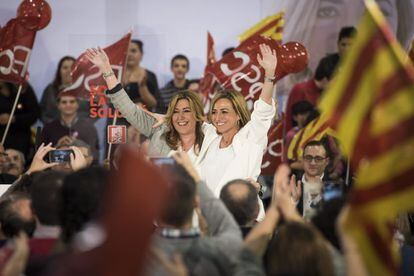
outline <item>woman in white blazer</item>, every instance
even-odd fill
[[[200,168],[200,172],[202,179],[206,181],[207,185],[218,198],[222,188],[228,181],[239,178],[244,179],[251,178],[255,180],[260,175],[261,169],[262,158],[267,145],[267,134],[276,112],[276,104],[272,97],[274,85],[274,77],[277,64],[276,52],[267,45],[261,43],[260,47],[261,55],[258,55],[258,62],[265,70],[265,79],[260,97],[254,104],[254,111],[250,114],[245,100],[241,93],[234,91],[223,91],[216,94],[212,101],[210,111],[208,115],[211,124],[203,124],[203,131],[205,135],[200,153],[200,157],[195,165]]]

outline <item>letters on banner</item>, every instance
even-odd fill
[[[273,123],[268,133],[268,143],[265,154],[264,154],[261,167],[261,174],[266,175],[273,175],[276,169],[283,161],[282,159],[283,155],[283,118]]]
[[[35,39],[36,31],[32,31],[25,28],[21,25],[17,19],[11,19],[0,31],[0,80],[21,84],[25,82],[25,78],[27,71],[28,62]]]
[[[264,82],[264,70],[259,64],[257,60],[257,56],[260,52],[259,45],[263,43],[269,45],[271,49],[276,50],[278,62],[275,75],[276,80],[283,78],[286,74],[300,72],[306,68],[308,61],[308,55],[305,47],[299,43],[295,42],[291,42],[281,45],[276,41],[259,35],[255,35],[241,43],[238,47],[224,57],[219,61],[206,68],[205,74],[200,86],[201,91],[208,102],[213,98],[215,92],[215,88],[218,84],[222,89],[229,89],[241,92],[244,96],[251,111],[254,101],[258,99]]]
[[[257,62],[257,55],[260,51],[258,45],[264,42],[273,48],[277,47],[275,42],[260,36],[259,35],[242,43],[234,50],[230,53],[226,55],[219,61],[211,65],[205,72],[206,84],[201,87],[205,97],[208,101],[212,99],[214,95],[214,84],[219,84],[221,88],[239,91],[244,95],[250,109],[252,109],[254,101],[258,98],[263,85],[264,75],[264,71]]]
[[[91,64],[83,53],[75,62],[72,68],[72,74],[73,84],[64,90],[66,92],[72,92],[78,96],[76,97],[88,98],[93,87],[105,86],[105,82],[98,67]],[[119,80],[121,80],[124,69],[125,62],[131,36],[130,32],[118,41],[104,49],[110,61],[112,69]]]

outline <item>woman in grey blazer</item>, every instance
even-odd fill
[[[153,128],[157,121],[155,118],[133,103],[112,71],[107,55],[101,48],[97,49],[88,49],[86,55],[90,61],[100,69],[108,87],[107,95],[115,107],[120,111],[124,118],[150,140],[148,151],[149,156],[167,156],[173,150],[186,151],[189,155],[193,162],[196,160],[201,147],[204,136],[202,129],[204,118],[203,106],[199,97],[196,93],[185,91],[177,93],[170,102],[165,118],[165,123]]]

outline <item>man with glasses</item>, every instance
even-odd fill
[[[317,208],[321,202],[322,198],[324,172],[329,163],[328,151],[325,145],[320,141],[310,141],[305,145],[303,153],[303,163],[304,173],[300,181],[296,181],[295,176],[292,176],[290,185],[291,189],[292,199],[298,206],[298,208],[302,213],[305,219],[311,219],[315,214]]]
[[[57,102],[60,115],[60,118],[45,125],[41,133],[41,143],[49,144],[51,142],[54,147],[70,146],[76,139],[83,141],[90,146],[95,161],[99,161],[99,144],[97,131],[93,123],[87,119],[78,117],[78,113],[79,105],[76,96],[70,92],[61,92],[58,96]]]

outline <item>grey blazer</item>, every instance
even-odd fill
[[[142,134],[150,139],[148,151],[149,156],[156,156],[163,157],[167,156],[172,149],[168,146],[165,140],[165,134],[168,130],[166,123],[156,128],[151,127],[156,123],[156,119],[147,114],[141,109],[134,104],[127,94],[123,88],[121,90],[113,94],[107,94],[108,97],[116,108],[117,108],[126,120]]]

